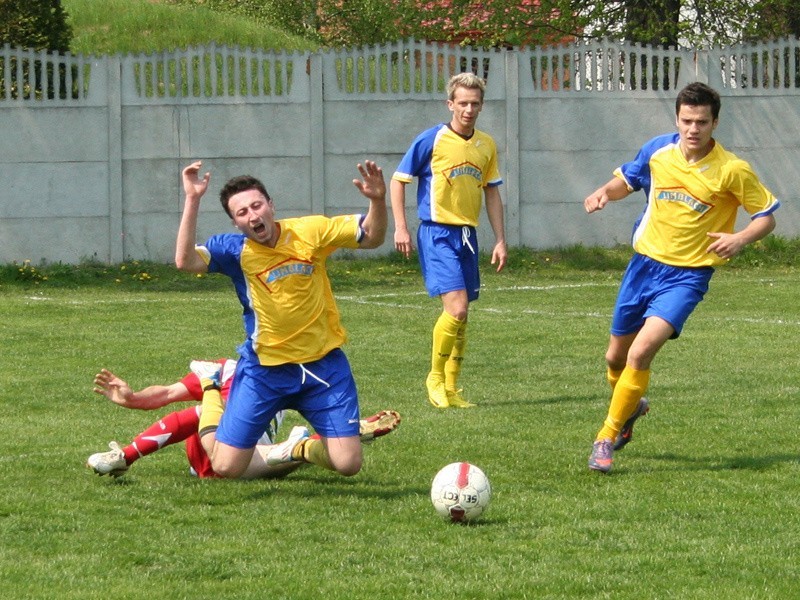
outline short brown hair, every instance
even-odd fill
[[[230,179],[223,187],[220,192],[220,201],[224,209],[229,217],[233,217],[229,207],[229,201],[232,196],[243,191],[256,190],[264,196],[267,202],[271,202],[271,198],[262,182],[257,178],[247,175],[242,175]]]
[[[677,97],[675,107],[677,116],[679,114],[681,105],[696,106],[710,106],[714,121],[718,119],[721,106],[721,101],[718,92],[706,84],[699,82],[694,82],[684,87],[679,93]]]
[[[448,80],[447,89],[447,94],[448,100],[453,100],[456,88],[476,89],[480,90],[481,100],[483,100],[485,89],[485,81],[481,78],[471,72],[466,72],[455,75]]]

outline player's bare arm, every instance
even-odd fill
[[[94,377],[94,392],[105,397],[112,402],[125,408],[144,410],[151,410],[163,407],[173,402],[193,400],[188,390],[182,383],[178,382],[168,386],[158,385],[150,386],[138,392],[134,392],[126,381],[122,379],[107,369],[103,369]]]
[[[614,177],[584,199],[584,207],[587,213],[598,211],[603,209],[609,201],[614,201],[622,199],[631,193],[625,181],[618,177]]]
[[[182,178],[185,195],[184,209],[179,227],[176,243],[175,263],[179,270],[195,273],[207,273],[207,266],[205,262],[195,250],[197,222],[200,201],[207,189],[210,178],[210,173],[206,172],[201,180],[199,172],[202,165],[202,161],[195,161],[183,169]]]
[[[353,183],[365,197],[370,200],[369,210],[362,224],[364,234],[360,243],[360,248],[371,249],[378,247],[384,243],[388,223],[386,203],[386,188],[384,176],[381,168],[373,161],[368,160],[357,166],[362,179],[354,179]]]
[[[753,219],[745,228],[738,232],[734,233],[712,232],[707,235],[714,240],[708,247],[707,251],[715,253],[722,258],[729,259],[735,256],[747,245],[763,238],[774,230],[776,223],[774,216],[770,214]]]
[[[505,239],[504,218],[504,211],[501,197],[498,186],[492,186],[485,189],[485,195],[486,209],[489,221],[495,236],[495,245],[492,252],[491,260],[491,264],[496,266],[496,271],[501,272],[507,262],[508,253]]]
[[[390,183],[390,193],[393,216],[395,224],[394,243],[396,250],[400,252],[408,259],[414,248],[411,236],[408,229],[405,211],[405,190],[406,184],[393,179]]]

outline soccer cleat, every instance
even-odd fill
[[[126,462],[124,454],[117,442],[113,441],[109,443],[110,451],[93,454],[87,460],[87,466],[93,470],[97,475],[108,475],[116,477],[124,473],[128,470],[129,466]]]
[[[202,382],[205,380],[218,389],[221,387],[221,374],[223,365],[217,362],[212,362],[195,360],[190,363],[190,370],[201,380],[201,384],[204,390],[210,384]]]
[[[271,447],[266,454],[266,465],[273,466],[297,461],[292,456],[294,448],[309,437],[309,430],[304,426],[294,426],[288,437],[285,441]]]
[[[460,389],[458,390],[446,390],[447,397],[449,406],[459,408],[469,408],[477,406],[477,405],[468,401],[463,398],[462,391],[464,391]]]
[[[431,372],[426,379],[426,386],[428,393],[428,398],[430,402],[434,407],[444,409],[450,406],[448,399],[446,390],[443,381],[438,379]]]
[[[613,455],[613,447],[612,440],[608,439],[594,441],[591,455],[590,455],[588,462],[589,469],[598,471],[603,473],[607,473],[612,469]]]
[[[401,417],[396,411],[388,410],[383,410],[369,417],[360,420],[360,442],[365,443],[370,442],[376,438],[383,436],[395,430],[399,425],[401,421]]]
[[[620,450],[632,440],[633,426],[635,422],[638,418],[647,414],[650,408],[647,398],[643,397],[640,400],[636,410],[632,416],[625,422],[620,432],[615,441],[613,448],[615,451]]]

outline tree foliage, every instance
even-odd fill
[[[0,45],[7,44],[15,47],[54,51],[62,53],[68,51],[72,33],[60,0],[0,0]]]
[[[611,38],[669,47],[705,47],[771,39],[788,35],[800,35],[800,11],[797,7],[797,0],[629,0],[602,2],[586,0],[565,0],[584,29],[578,35],[585,38]]]
[[[800,34],[800,10],[796,0],[437,0],[166,0],[178,3],[198,4],[242,14],[271,23],[326,46],[356,46],[382,43],[413,37],[420,39],[484,46],[547,45],[579,39],[616,39],[666,47],[691,47],[732,44]]]
[[[744,40],[751,41],[789,37],[800,37],[800,7],[797,0],[762,0],[757,3],[756,10],[758,14],[758,18],[747,24],[744,30]]]
[[[402,38],[404,34],[398,15],[413,4],[408,0],[296,0],[292,2],[281,0],[262,0],[265,14],[269,15],[274,23],[297,35],[301,35],[328,46],[355,46],[375,44]]]

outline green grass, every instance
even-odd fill
[[[282,50],[313,50],[316,45],[300,37],[288,34],[277,28],[251,18],[209,9],[202,6],[177,5],[169,2],[149,0],[63,0],[62,4],[68,15],[68,21],[73,29],[73,38],[70,48],[73,53],[96,54],[136,53],[169,50],[205,45],[214,42],[222,46]]]
[[[185,373],[190,359],[231,355],[241,338],[240,310],[226,282],[219,277],[187,278],[162,265],[41,266],[40,278],[18,279],[19,265],[0,270],[3,417],[0,421],[0,574],[4,597],[76,599],[141,598],[386,598],[792,598],[800,595],[800,456],[796,435],[800,412],[800,287],[789,241],[774,240],[717,272],[708,293],[678,341],[670,342],[656,360],[649,395],[653,410],[637,424],[635,439],[617,458],[609,477],[588,472],[585,459],[608,406],[602,359],[612,304],[627,251],[577,248],[547,252],[514,251],[509,271],[497,276],[485,264],[481,299],[471,309],[468,355],[462,379],[468,398],[481,406],[467,411],[436,411],[426,403],[423,385],[437,303],[423,294],[416,264],[394,257],[377,260],[333,260],[331,270],[341,312],[352,339],[346,348],[359,384],[363,412],[394,407],[405,419],[397,432],[366,447],[364,471],[350,480],[310,467],[279,481],[200,481],[189,476],[181,447],[173,446],[140,461],[121,479],[96,478],[82,463],[113,439],[124,443],[166,411],[125,411],[91,392],[93,374],[103,366],[117,371],[135,387],[175,381]],[[438,519],[427,496],[431,479],[439,468],[455,460],[469,460],[486,470],[495,492],[488,512],[473,527],[454,526]]]

